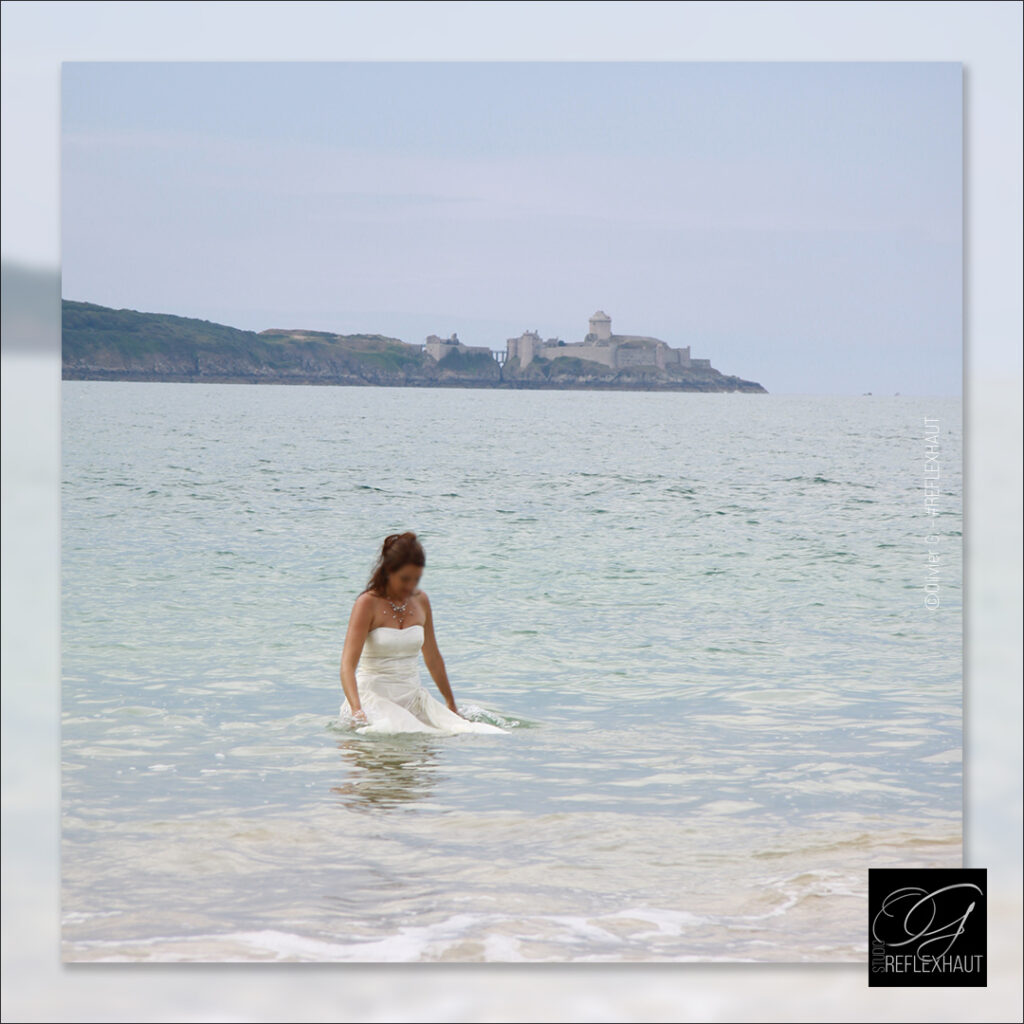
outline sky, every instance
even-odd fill
[[[293,328],[388,335],[418,345],[431,333],[498,350],[524,331],[580,342],[596,309],[610,315],[614,333],[652,335],[775,393],[961,393],[962,68],[958,62],[388,61],[67,61],[62,64],[61,240],[63,297],[110,306],[197,317],[248,329]]]

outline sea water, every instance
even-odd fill
[[[961,865],[961,401],[957,398],[383,388],[64,381],[62,387],[62,959],[70,961],[864,961],[868,867]],[[421,537],[438,643],[462,713],[506,726],[509,735],[363,737],[339,726],[339,662],[349,614],[386,534],[412,529]],[[422,662],[422,683],[439,696]]]

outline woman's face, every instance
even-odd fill
[[[394,597],[403,600],[412,594],[416,589],[423,572],[423,567],[409,564],[404,566],[397,570],[390,573],[388,579],[388,588]]]

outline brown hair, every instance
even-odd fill
[[[375,566],[363,593],[371,591],[380,596],[385,596],[387,581],[389,573],[394,572],[409,564],[421,567],[425,567],[425,556],[422,546],[413,531],[408,531],[398,534],[392,534],[385,538]]]

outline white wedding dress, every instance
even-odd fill
[[[368,720],[367,725],[352,722],[351,709],[346,697],[339,710],[342,723],[360,733],[433,733],[440,734],[469,732],[507,734],[506,730],[492,724],[464,719],[430,694],[420,683],[419,660],[425,634],[422,624],[403,628],[380,626],[368,632],[355,672],[359,699]]]

